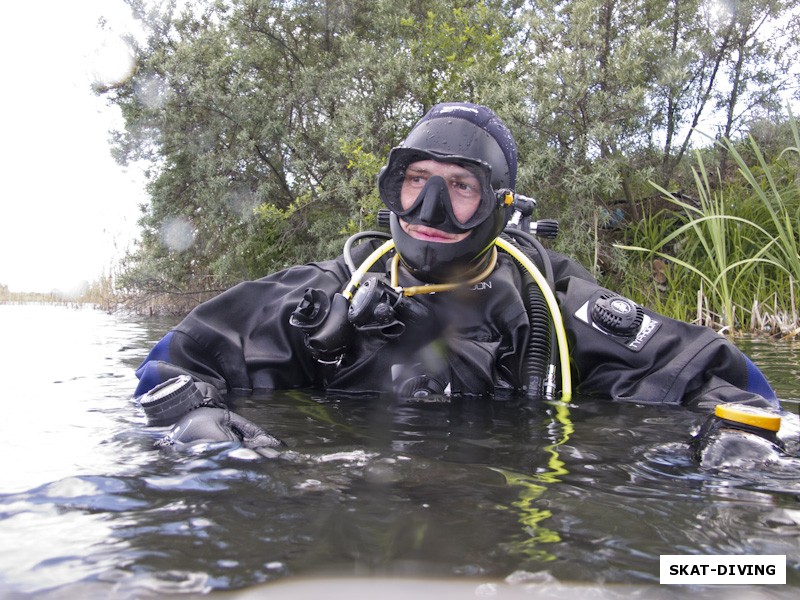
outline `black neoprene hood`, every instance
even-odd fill
[[[446,156],[459,156],[487,163],[492,168],[492,184],[495,189],[515,187],[517,166],[517,148],[512,134],[501,120],[489,109],[479,105],[464,103],[446,103],[434,106],[415,126],[400,146],[407,148],[415,148]]]
[[[510,217],[510,209],[497,199],[494,192],[501,189],[513,190],[516,182],[517,159],[516,144],[510,131],[494,112],[483,106],[467,103],[447,103],[434,106],[415,126],[401,145],[390,153],[389,162],[378,177],[379,190],[382,200],[392,212],[390,223],[396,249],[403,263],[415,276],[424,281],[440,282],[456,280],[473,275],[486,263],[489,251]],[[453,163],[461,159],[465,163],[482,164],[490,174],[491,189],[485,191],[493,204],[480,222],[475,222],[466,239],[448,243],[416,240],[403,230],[397,214],[399,188],[396,184],[398,175],[407,165],[405,161],[413,151],[418,151],[422,157]]]

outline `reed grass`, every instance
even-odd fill
[[[659,292],[655,308],[664,314],[684,319],[694,311],[694,321],[731,334],[743,329],[788,335],[799,335],[796,286],[800,278],[800,258],[798,240],[800,225],[800,191],[797,178],[800,153],[800,137],[796,120],[790,118],[794,145],[783,150],[773,163],[768,162],[752,137],[744,147],[753,155],[756,164],[749,166],[736,144],[726,139],[716,142],[738,166],[738,178],[725,181],[718,171],[712,179],[701,152],[696,153],[697,164],[692,170],[697,196],[697,203],[692,203],[656,184],[650,183],[677,209],[646,217],[634,233],[632,245],[617,244],[617,248],[645,254],[651,261],[657,257],[667,263],[667,289]]]

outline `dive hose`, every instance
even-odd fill
[[[559,355],[559,363],[561,379],[561,401],[568,402],[572,396],[572,387],[568,345],[563,319],[554,294],[547,281],[530,258],[508,241],[498,237],[495,241],[496,245],[509,254],[521,265],[525,268],[533,278],[545,299],[555,332]]]
[[[536,305],[533,309],[537,315],[544,316],[548,313],[555,332],[555,338],[559,354],[559,368],[561,379],[561,401],[568,402],[572,396],[572,387],[567,338],[562,316],[553,292],[547,280],[529,257],[510,242],[499,237],[494,242],[496,246],[511,256],[530,274],[544,299],[544,305]],[[365,275],[382,256],[395,248],[394,240],[389,239],[371,253],[359,267],[355,269],[350,280],[342,293],[349,303],[352,300],[355,292]],[[406,289],[397,286],[396,290],[406,296],[450,290],[474,282],[473,281],[450,284],[416,286]],[[483,280],[494,267],[497,252],[494,248],[490,267],[474,279]],[[543,365],[536,363],[526,368],[526,374],[541,371]],[[549,334],[547,338],[547,348],[542,347],[540,356],[550,356]],[[529,292],[527,302],[534,295]],[[400,257],[396,255],[393,260],[398,261]],[[529,347],[529,355],[533,353]],[[396,280],[391,283],[396,286]]]
[[[555,376],[557,368],[557,358],[551,350],[556,345],[555,332],[544,296],[531,276],[523,273],[524,277],[523,299],[529,319],[530,331],[522,373],[526,380],[529,393],[543,396],[549,400],[553,398],[555,391]],[[537,252],[542,261],[543,273],[551,289],[555,289],[553,270],[550,259],[541,243],[532,236],[514,227],[507,227],[501,236],[506,237],[530,256],[519,242],[522,242]]]

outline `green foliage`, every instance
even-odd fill
[[[401,19],[401,26],[410,34],[408,46],[412,60],[420,75],[417,86],[424,104],[429,106],[437,102],[463,99],[490,98],[497,92],[492,85],[503,80],[502,71],[508,61],[504,56],[504,37],[513,33],[513,22],[502,17],[502,2],[482,3],[453,3],[449,6],[432,7],[422,20],[410,15]]]
[[[796,322],[795,288],[800,278],[800,255],[798,251],[798,228],[800,213],[800,191],[794,178],[800,163],[797,159],[799,144],[789,147],[771,162],[767,161],[756,142],[751,139],[740,147],[748,149],[757,160],[757,165],[749,167],[736,144],[724,139],[718,143],[718,148],[733,159],[739,168],[739,177],[729,181],[712,180],[704,163],[702,154],[698,153],[695,181],[699,200],[694,204],[656,186],[680,211],[676,213],[662,213],[644,220],[637,230],[638,244],[620,247],[660,257],[671,263],[669,289],[685,294],[690,290],[697,290],[704,305],[699,308],[697,317],[700,321],[732,332],[748,325],[747,315],[753,316],[754,307],[767,304],[771,297],[775,312],[793,315]],[[678,312],[691,305],[687,297],[670,300],[668,313],[681,319],[687,316]],[[796,143],[799,139],[796,120],[789,123]]]
[[[792,81],[781,69],[797,56],[796,35],[765,43],[753,33],[757,17],[773,19],[787,15],[779,0],[749,0],[724,18],[711,18],[704,0],[576,0],[566,3],[547,0],[533,4],[514,0],[347,0],[339,2],[260,0],[202,1],[184,4],[126,0],[149,34],[145,41],[134,45],[138,67],[129,82],[97,91],[122,110],[126,126],[114,136],[114,152],[119,161],[145,160],[151,165],[150,202],[142,214],[141,244],[124,262],[120,279],[124,288],[183,294],[211,292],[292,264],[337,255],[347,234],[372,226],[379,204],[374,177],[391,149],[426,110],[439,101],[464,100],[490,105],[508,124],[519,144],[518,190],[540,199],[539,217],[558,217],[564,225],[558,248],[600,269],[624,271],[626,259],[596,234],[595,220],[604,207],[621,199],[635,222],[641,215],[640,197],[651,193],[646,182],[653,179],[666,188],[682,188],[678,165],[694,134],[693,125],[715,108],[733,119],[729,131],[755,117],[771,123],[775,115],[758,107],[772,107],[782,85]],[[721,73],[741,84],[727,96]],[[787,32],[797,24],[794,15],[779,26]],[[764,64],[778,65],[768,78]]]
[[[347,223],[346,233],[351,235],[357,232],[374,227],[376,223],[378,212],[383,206],[375,183],[381,168],[385,165],[385,158],[364,150],[363,140],[359,138],[353,141],[342,140],[341,147],[343,155],[349,159],[347,167],[353,177],[352,184],[360,195],[358,221],[352,219]]]

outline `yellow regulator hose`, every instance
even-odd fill
[[[552,318],[557,340],[559,355],[562,386],[561,397],[561,402],[569,402],[572,395],[572,388],[568,346],[562,316],[553,292],[544,277],[536,266],[524,253],[514,246],[501,238],[497,238],[494,244],[515,259],[529,272],[540,289],[547,303]],[[385,254],[393,249],[395,245],[393,240],[388,240],[372,252],[353,274],[350,281],[343,292],[348,301],[352,300],[355,291],[363,278],[372,266]],[[414,293],[440,291],[423,285],[421,289],[408,290]],[[484,272],[480,275],[482,279],[488,273]],[[452,289],[455,285],[450,284],[446,287]]]
[[[568,403],[571,398],[572,388],[568,346],[566,334],[560,309],[547,281],[533,262],[520,250],[502,238],[497,238],[495,244],[514,258],[529,272],[540,289],[547,303],[552,318],[558,345],[562,386],[561,400]]]

